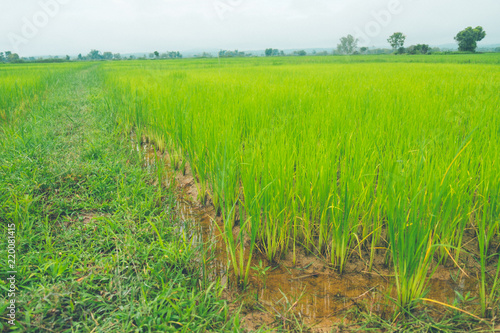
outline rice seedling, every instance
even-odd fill
[[[489,247],[498,240],[498,208],[492,203],[498,190],[498,163],[500,116],[498,112],[500,80],[499,55],[461,55],[454,57],[433,56],[412,58],[413,64],[404,57],[361,57],[284,58],[281,66],[274,66],[270,59],[224,59],[220,63],[214,59],[158,62],[151,68],[143,62],[109,63],[101,67],[109,89],[108,99],[109,112],[117,113],[119,125],[126,129],[135,128],[154,138],[188,162],[197,180],[201,197],[208,192],[216,209],[223,218],[225,240],[234,271],[242,282],[248,278],[248,260],[242,257],[245,252],[261,251],[271,263],[291,251],[295,259],[298,246],[323,256],[340,272],[344,272],[348,258],[364,249],[369,252],[368,266],[370,270],[377,255],[389,254],[395,272],[399,306],[410,309],[424,295],[434,268],[442,261],[459,259],[465,230],[473,225],[477,232],[482,267],[495,264],[498,260]],[[497,287],[483,270],[482,300]],[[145,69],[155,72],[154,78],[144,78]],[[236,239],[232,234],[240,222]],[[246,249],[244,239],[251,240]]]

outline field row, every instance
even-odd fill
[[[259,65],[227,60],[220,65],[212,60],[193,62],[124,63],[104,65],[105,79],[109,88],[108,104],[110,112],[117,112],[123,126],[147,136],[174,156],[183,156],[194,171],[202,202],[207,194],[223,217],[225,240],[234,271],[244,285],[248,276],[250,258],[244,260],[238,253],[245,251],[243,239],[250,239],[250,253],[260,250],[272,261],[300,246],[324,255],[341,273],[353,249],[359,246],[370,251],[370,269],[378,248],[385,248],[395,270],[400,305],[406,308],[425,293],[426,283],[434,264],[451,256],[459,262],[465,230],[471,227],[478,239],[477,253],[482,269],[481,295],[485,315],[488,300],[497,297],[498,273],[491,280],[486,271],[497,265],[500,218],[499,196],[500,106],[500,67],[491,64],[365,63],[311,63],[288,59],[278,67],[265,58]],[[236,222],[242,226],[236,238],[232,233]]]

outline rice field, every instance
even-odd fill
[[[241,287],[247,285],[252,257],[262,254],[272,263],[303,248],[326,259],[341,274],[349,258],[366,253],[367,268],[372,269],[377,255],[393,268],[398,304],[402,309],[411,309],[425,297],[429,280],[438,265],[451,262],[456,271],[468,268],[461,259],[468,255],[477,262],[481,316],[491,316],[499,310],[500,180],[500,57],[494,54],[405,57],[386,56],[225,59],[106,63],[100,66],[107,88],[106,105],[109,112],[115,114],[121,127],[139,137],[146,136],[160,148],[167,150],[175,166],[183,170],[189,165],[195,176],[200,201],[213,204],[223,220],[222,231],[232,269]],[[475,245],[473,251],[465,249],[465,239]]]
[[[77,65],[59,64],[50,66],[30,64],[12,66],[0,64],[0,123],[5,122],[9,122],[18,118],[24,112],[32,108],[33,105],[41,100],[49,87],[57,81],[64,74],[75,68],[81,68],[86,65],[79,64]]]
[[[23,115],[36,107],[41,113],[47,105],[46,95],[71,75],[71,82],[87,75],[92,75],[92,86],[86,86],[91,104],[97,101],[105,113],[129,139],[131,132],[140,145],[145,136],[158,149],[168,152],[172,167],[183,173],[192,172],[201,204],[213,205],[222,222],[217,225],[223,237],[232,275],[240,288],[247,287],[256,257],[274,265],[291,256],[294,265],[301,250],[321,258],[340,274],[349,273],[349,260],[361,260],[369,271],[379,272],[381,265],[391,270],[398,309],[408,312],[425,300],[433,274],[441,266],[456,274],[469,273],[477,283],[478,315],[493,318],[500,312],[500,56],[496,54],[472,55],[249,58],[245,59],[191,59],[156,61],[130,61],[66,64],[0,66],[0,133],[23,141]],[[5,195],[3,207],[11,205]],[[63,110],[66,102],[57,102]]]

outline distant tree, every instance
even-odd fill
[[[368,51],[368,47],[361,47],[360,50],[360,52],[364,54],[365,53]]]
[[[149,56],[150,59],[152,59],[156,56],[155,55],[154,53],[150,53]]]
[[[116,60],[121,60],[122,58],[120,53],[116,53],[114,54],[113,55],[113,59]]]
[[[92,50],[91,50],[87,57],[91,60],[98,60],[102,59],[102,55],[101,55],[100,51],[94,49]]]
[[[428,54],[431,48],[430,47],[428,44],[417,44],[417,46],[416,46],[418,50],[421,54]]]
[[[494,50],[494,52],[500,52],[500,47],[496,47]],[[1,56],[0,55],[0,57],[1,57]]]
[[[416,54],[428,54],[430,50],[430,46],[426,44],[416,44],[418,45],[413,45],[407,48],[406,51],[409,54],[415,55]]]
[[[390,44],[394,51],[398,50],[398,54],[404,46],[404,44],[406,37],[403,33],[399,32],[395,32],[394,34],[389,37],[387,41]]]
[[[3,52],[0,52],[0,62],[5,62],[5,57]]]
[[[157,60],[160,56],[159,52],[158,51],[154,51],[154,55]]]
[[[17,63],[21,62],[21,60],[18,54],[16,53],[10,53],[9,51],[9,54],[7,58],[8,62],[13,63]]]
[[[102,56],[103,59],[106,60],[111,60],[113,59],[113,55],[112,52],[104,52]]]
[[[177,58],[182,58],[182,54],[178,51],[169,51],[171,52],[163,53],[159,56],[163,59],[167,59],[168,58],[172,59]]]
[[[285,54],[283,50],[281,50],[279,55],[281,56],[285,56]]]
[[[70,61],[70,56],[68,55],[66,55],[66,61]]]
[[[430,48],[430,46],[426,44],[418,44],[414,47],[416,48],[416,52],[422,54],[427,54],[429,52]]]
[[[337,49],[338,53],[342,54],[347,55],[353,54],[356,51],[357,47],[358,39],[355,38],[350,34],[345,37],[340,38],[340,44],[337,45]]]
[[[304,50],[297,50],[299,51],[295,51],[294,50],[293,55],[298,56],[306,56],[307,54],[308,53]]]
[[[320,51],[322,52],[318,52],[317,51],[316,56],[327,56],[328,54],[328,52],[326,51]]]
[[[77,55],[79,56],[76,58],[80,61],[84,60],[81,53]]]
[[[203,52],[202,54],[196,55],[193,57],[200,58],[211,58],[213,57],[211,53]]]
[[[226,50],[220,50],[218,55],[222,58],[235,57],[245,57],[251,55],[249,54],[245,54],[245,52],[240,51],[236,50],[232,51]],[[179,58],[183,58],[181,54],[177,52]]]
[[[273,56],[277,56],[284,55],[284,52],[277,49],[267,48],[269,49],[265,49],[265,55],[266,57]]]
[[[459,47],[459,51],[468,52],[475,52],[477,46],[477,42],[483,40],[486,35],[486,33],[481,26],[477,26],[476,28],[468,27],[457,34],[454,38],[458,43]]]

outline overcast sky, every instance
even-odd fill
[[[360,46],[389,46],[385,40],[394,32],[400,31],[407,35],[406,45],[425,43],[433,45],[452,43],[457,32],[468,26],[482,26],[488,35],[479,45],[500,43],[500,0],[262,0],[0,0],[0,51],[12,50],[23,56],[79,54],[86,54],[92,49],[124,53],[202,49],[225,49],[256,50],[270,47],[282,49],[299,48],[334,48],[342,36],[352,34],[360,39]]]

